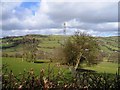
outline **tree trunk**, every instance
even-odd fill
[[[76,64],[74,68],[76,70],[77,69],[80,62],[80,61],[82,54],[80,52],[80,55],[78,55]]]

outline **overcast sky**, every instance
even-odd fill
[[[0,15],[1,16],[0,21],[1,22],[0,25],[2,33],[0,37],[9,36],[19,36],[29,34],[63,34],[63,23],[66,22],[67,28],[67,35],[71,35],[74,34],[75,31],[79,31],[86,32],[94,36],[114,36],[118,34],[118,0],[67,0],[69,1],[63,0],[16,0],[5,0],[7,1],[2,0],[2,3],[0,3],[2,8]]]

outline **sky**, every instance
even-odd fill
[[[0,11],[1,11],[0,16],[0,21],[1,33],[0,37],[11,36],[20,36],[24,35],[31,34],[56,35],[63,35],[63,30],[64,26],[63,25],[65,21],[66,23],[66,34],[69,35],[73,35],[75,31],[78,31],[85,32],[91,35],[96,36],[114,36],[118,35],[118,0],[5,0],[0,0],[2,1],[0,7],[2,8]]]

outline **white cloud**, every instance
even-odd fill
[[[83,23],[76,20],[77,19],[73,19],[71,20],[67,22],[66,22],[68,27],[77,27],[83,25]]]
[[[41,0],[44,2],[119,2],[119,0]]]
[[[111,31],[109,32],[113,31],[111,32],[118,31],[118,23],[116,22],[109,22],[107,23],[97,24],[96,27],[97,30],[100,31],[104,32],[108,32]]]
[[[118,2],[120,0],[42,0],[41,1],[44,1],[42,2],[47,2],[45,1],[50,2]],[[1,0],[1,2],[22,2],[20,1],[25,2],[40,2],[40,1],[40,0],[6,0]]]
[[[68,35],[73,34],[75,30],[78,30],[85,31],[93,35],[97,35],[99,33],[106,32],[116,32],[118,27],[117,22],[118,17],[117,0],[114,1],[116,2],[111,2],[111,0],[103,0],[107,2],[103,2],[99,0],[96,1],[98,2],[93,2],[93,0],[88,2],[84,1],[74,2],[70,0],[71,1],[67,2],[64,0],[58,0],[51,2],[53,1],[45,0],[41,0],[39,7],[36,10],[34,15],[31,9],[32,8],[24,8],[20,6],[22,2],[19,1],[15,3],[3,3],[2,8],[3,6],[3,12],[2,10],[3,19],[2,17],[3,23],[3,37],[6,33],[7,32],[12,35],[21,35],[22,33],[18,33],[20,32],[24,32],[23,33],[24,34],[34,33],[45,34],[61,34],[63,33],[62,28],[63,28],[62,24],[65,22],[67,22],[67,26],[69,30],[67,33]]]
[[[62,22],[66,20],[67,21],[68,21],[74,18],[78,19],[79,21],[88,22],[97,23],[110,21],[114,22],[112,21],[116,21],[118,16],[117,15],[117,3],[107,3],[109,2],[105,3],[101,2],[102,3],[95,2],[97,3],[93,2],[86,3],[84,2],[71,2],[73,3],[69,2],[61,3],[56,2],[54,3],[50,2],[46,2],[48,6],[49,10],[47,11],[47,15],[49,15],[51,19],[57,22]]]

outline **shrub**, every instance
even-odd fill
[[[12,71],[6,72],[2,74],[2,88],[3,90],[10,89],[28,89],[32,90],[37,89],[50,90],[55,89],[64,90],[69,90],[89,89],[98,88],[106,90],[117,89],[120,87],[120,74],[119,76],[116,72],[116,75],[109,74],[103,73],[99,74],[101,73],[82,72],[78,72],[74,75],[76,76],[74,78],[71,73],[68,73],[67,75],[61,70],[59,70],[57,74],[54,74],[54,73],[53,69],[50,69],[50,65],[48,69],[48,73],[49,74],[45,75],[45,70],[43,69],[40,70],[40,74],[41,75],[37,76],[34,74],[34,70],[32,69],[29,71],[25,71],[24,69],[24,73],[20,74],[17,76],[14,75]]]

